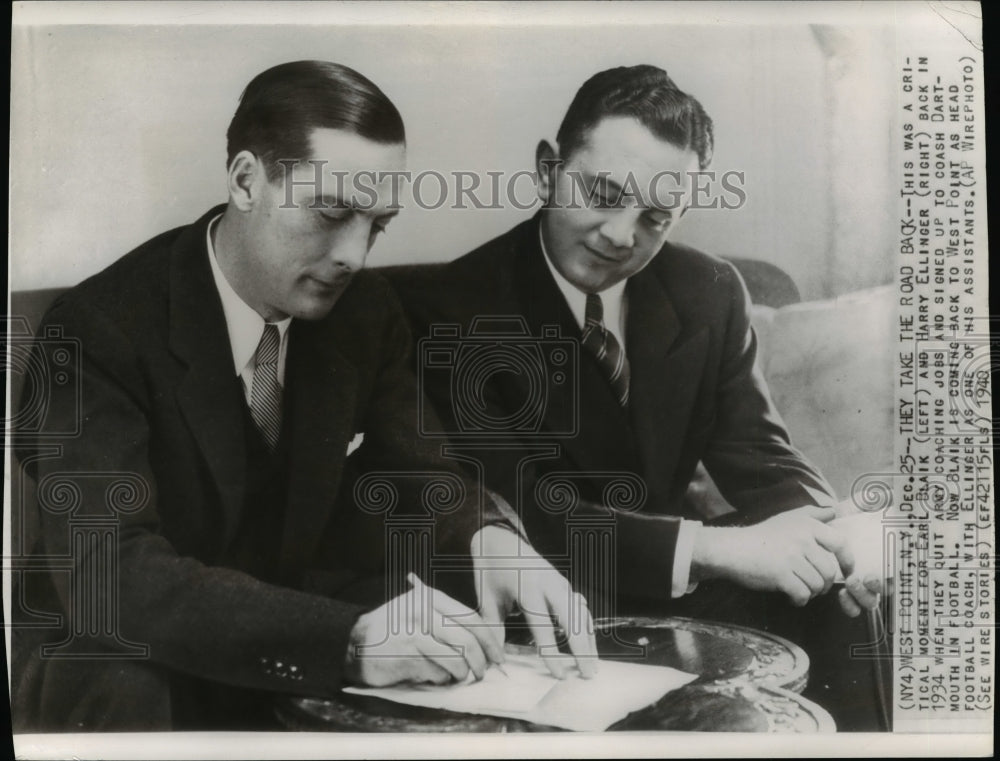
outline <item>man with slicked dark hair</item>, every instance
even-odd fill
[[[698,100],[680,90],[663,69],[648,64],[630,67],[619,67],[599,72],[581,86],[566,112],[556,135],[556,140],[563,158],[569,157],[584,145],[591,130],[607,117],[631,117],[638,121],[657,137],[669,143],[689,147],[696,155],[699,169],[707,169],[711,163],[714,147],[713,123]]]
[[[590,615],[564,579],[517,535],[480,488],[439,455],[439,445],[416,436],[418,402],[405,317],[385,280],[362,268],[370,248],[395,215],[390,184],[405,165],[405,131],[398,110],[372,82],[345,66],[316,60],[274,66],[248,84],[228,131],[227,201],[191,224],[155,237],[57,299],[38,332],[56,329],[80,346],[80,363],[64,369],[42,350],[38,356],[50,373],[67,372],[66,382],[51,391],[42,434],[48,455],[26,441],[18,454],[39,487],[40,555],[72,559],[72,568],[25,575],[20,600],[28,609],[60,616],[64,628],[16,630],[13,657],[13,710],[15,731],[214,729],[262,729],[274,726],[274,694],[333,695],[346,683],[380,686],[402,681],[435,682],[477,676],[504,660],[499,622],[516,602],[526,612],[551,610],[561,622]],[[390,556],[386,517],[366,495],[361,479],[374,475],[396,490],[395,514],[406,520],[432,519],[428,551],[464,569],[451,598],[439,589],[428,558]],[[109,576],[96,546],[71,543],[74,520],[112,520],[115,536]],[[515,554],[529,562],[536,585],[524,594],[510,570],[480,566],[486,556]],[[595,668],[593,633],[587,626],[569,641],[585,676]],[[134,501],[117,509],[109,477],[132,484]],[[45,498],[48,484],[78,496],[72,511]],[[360,173],[377,178],[359,199],[346,190]],[[444,505],[423,499],[437,478],[448,487]],[[540,645],[548,634],[539,615],[533,619]],[[547,657],[554,673],[568,668],[564,658]],[[89,629],[99,608],[101,627]]]
[[[656,66],[642,65],[604,70],[586,81],[576,94],[558,131],[556,145],[542,139],[536,150],[537,190],[543,208],[533,217],[455,261],[427,281],[400,279],[397,285],[418,339],[433,340],[435,325],[457,324],[468,335],[478,315],[517,316],[535,337],[558,335],[578,343],[579,363],[574,381],[548,384],[543,424],[484,454],[488,483],[517,509],[530,541],[548,558],[573,558],[573,527],[604,520],[613,523],[614,541],[593,547],[573,576],[587,581],[586,596],[611,598],[605,612],[643,607],[773,627],[765,606],[802,606],[831,590],[839,572],[847,579],[838,600],[850,617],[877,605],[881,582],[855,574],[846,539],[831,526],[833,493],[819,472],[793,447],[759,370],[748,292],[733,264],[667,240],[692,201],[694,175],[710,166],[714,128],[702,105]],[[458,403],[476,408],[483,419],[511,420],[530,395],[528,374],[511,371],[486,373],[467,397],[456,402],[454,383],[423,368],[426,390],[448,430],[462,430]],[[703,463],[733,511],[711,519],[696,512],[686,496],[699,463]],[[627,510],[608,499],[608,474],[625,474],[637,485]],[[573,506],[559,504],[559,483],[573,482]],[[558,454],[539,454],[546,443]]]

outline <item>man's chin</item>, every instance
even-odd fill
[[[575,287],[586,293],[599,293],[623,280],[626,276],[609,270],[607,266],[588,267],[574,273],[574,277],[570,281]]]
[[[296,319],[309,320],[317,320],[325,318],[332,310],[350,284],[350,279],[336,283],[333,287],[326,286],[310,288],[310,292],[301,294],[295,309],[289,313]],[[318,280],[313,282],[318,285]]]
[[[333,309],[343,292],[342,290],[334,295],[327,296],[323,298],[313,298],[303,301],[291,315],[297,319],[313,321],[325,318]]]

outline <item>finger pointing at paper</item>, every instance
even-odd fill
[[[503,640],[503,623],[516,604],[521,610],[531,630],[540,653],[552,674],[562,679],[574,662],[582,676],[591,678],[597,669],[597,651],[593,622],[584,598],[573,591],[567,580],[525,540],[512,530],[498,526],[485,526],[473,539],[472,552],[480,610],[483,620],[498,631],[498,639]],[[553,619],[566,633],[572,658],[562,655],[558,650]]]

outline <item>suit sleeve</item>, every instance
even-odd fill
[[[40,496],[39,513],[46,555],[71,558],[70,571],[51,573],[63,609],[78,617],[82,605],[90,603],[104,611],[104,627],[95,634],[111,652],[121,648],[123,641],[146,645],[152,663],[236,686],[315,695],[333,694],[339,687],[349,633],[362,608],[262,582],[238,570],[207,565],[192,557],[180,555],[163,533],[171,518],[169,506],[160,504],[151,448],[151,407],[143,372],[131,345],[115,323],[91,306],[63,301],[50,312],[46,322],[63,326],[66,334],[79,339],[80,362],[57,367],[44,352],[38,351],[50,377],[66,371],[65,382],[50,386],[42,433],[62,450],[57,457],[38,459],[35,475]],[[71,544],[72,529],[88,522],[114,530],[114,565],[91,543]],[[110,480],[124,477],[141,498],[131,499],[107,488]],[[73,578],[93,594],[93,599],[75,600]],[[155,457],[170,458],[170,453],[158,452]]]
[[[725,516],[717,522],[747,525],[758,522],[778,513],[815,502],[803,485],[833,496],[833,491],[820,474],[791,443],[785,426],[771,399],[757,360],[757,339],[750,321],[750,300],[743,281],[732,265],[727,265],[730,309],[725,323],[719,379],[715,403],[716,418],[711,437],[701,458],[723,496],[739,513]]]

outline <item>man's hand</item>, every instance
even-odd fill
[[[493,631],[476,612],[440,591],[419,583],[406,594],[398,596],[379,608],[361,616],[352,629],[345,666],[345,675],[348,680],[363,685],[378,687],[405,681],[443,684],[452,680],[464,681],[471,672],[480,680],[490,664],[501,664],[504,660],[502,644]]]
[[[568,665],[558,651],[552,619],[553,615],[567,635],[569,646],[581,675],[589,678],[597,671],[597,653],[593,622],[584,597],[574,592],[566,579],[526,541],[514,532],[499,526],[486,526],[473,537],[472,552],[480,611],[484,620],[495,627],[503,640],[505,618],[511,613],[515,604],[519,606],[531,630],[542,657],[553,675],[560,679],[565,676]]]
[[[845,586],[838,594],[838,600],[845,613],[851,617],[857,617],[863,610],[872,610],[879,605],[882,588],[882,580],[875,576],[869,574],[863,578],[858,574],[852,574],[845,579]]]
[[[717,528],[703,527],[697,534],[692,561],[692,576],[694,580],[725,578],[752,589],[784,592],[795,605],[804,606],[811,598],[829,591],[840,568],[847,578],[853,570],[854,561],[843,534],[825,524],[835,516],[831,508],[804,507],[777,515],[757,525],[739,528]]]

